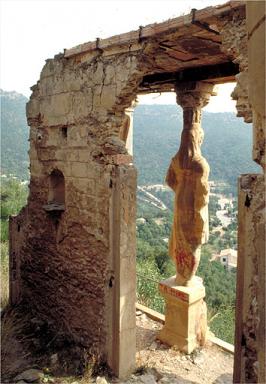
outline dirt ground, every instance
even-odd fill
[[[102,384],[116,383],[125,384],[137,383],[144,384],[227,384],[232,383],[233,363],[233,355],[224,351],[217,346],[209,343],[202,349],[187,355],[165,345],[156,339],[158,332],[162,327],[161,324],[150,319],[145,314],[138,310],[136,315],[137,345],[137,350],[136,361],[137,369],[128,379],[123,381],[109,377],[104,377],[104,370],[97,370],[96,377],[90,372],[87,371],[83,377],[79,376],[71,376],[64,371],[64,367],[68,361],[66,357],[73,356],[75,351],[69,350],[64,350],[66,360],[58,359],[57,353],[47,356],[53,364],[48,368],[35,358],[37,356],[29,355],[23,345],[19,330],[21,326],[18,319],[11,316],[6,316],[5,320],[1,324],[4,329],[2,340],[2,372],[14,379],[0,381],[10,384],[16,383],[25,384],[30,381],[21,381],[15,379],[16,375],[23,373],[25,374],[25,370],[34,369],[39,370],[40,378],[39,383],[68,384],[87,384],[91,383]]]
[[[206,383],[227,384],[232,383],[233,365],[233,355],[224,351],[216,345],[209,343],[202,350],[190,355],[186,355],[179,352],[173,348],[170,348],[156,340],[156,336],[162,325],[150,319],[144,314],[137,315],[137,363],[139,366],[143,365],[147,367],[155,368],[162,378],[159,382],[166,383],[197,383],[201,384]]]

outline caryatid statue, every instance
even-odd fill
[[[175,193],[174,214],[174,218],[171,236],[169,242],[169,253],[173,260],[176,266],[176,281],[177,285],[192,286],[195,280],[195,276],[200,260],[201,245],[208,241],[209,228],[208,227],[208,203],[209,187],[208,182],[209,170],[209,166],[206,160],[201,154],[201,146],[203,139],[203,131],[201,127],[201,108],[207,104],[211,95],[216,95],[213,91],[213,84],[201,82],[190,82],[181,84],[176,86],[177,103],[181,105],[183,109],[183,118],[184,122],[180,146],[177,154],[173,157],[168,170],[166,178],[167,183]]]

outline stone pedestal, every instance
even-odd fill
[[[196,348],[204,345],[206,336],[207,326],[207,308],[204,300],[205,294],[205,287],[203,286],[202,279],[198,277],[195,277],[195,283],[192,287],[177,286],[175,280],[175,276],[160,282],[159,287],[160,292],[164,298],[166,306],[165,313],[165,325],[159,334],[158,339],[171,346],[177,346],[179,350],[187,353],[191,353]]]

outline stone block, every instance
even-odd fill
[[[77,189],[81,192],[83,192],[86,196],[89,195],[94,195],[96,186],[95,187],[96,182],[97,181],[93,179],[81,178],[75,178],[74,182]]]
[[[101,103],[101,94],[103,86],[102,85],[98,85],[93,88],[93,109],[97,109],[95,108],[100,107]]]
[[[111,155],[107,156],[108,160],[110,163],[111,164],[119,165],[126,164],[128,165],[133,163],[133,156],[129,155],[121,154],[117,154],[119,155]]]
[[[64,87],[64,91],[73,92],[77,92],[81,91],[82,86],[84,82],[84,80],[81,75],[78,76],[76,71],[74,72],[70,70],[64,72],[63,81]]]
[[[41,105],[40,110],[42,117],[42,121],[43,125],[48,126],[63,125],[67,125],[69,118],[68,118],[72,110],[72,95],[69,93],[62,93],[64,94],[59,94],[51,96],[44,98]]]
[[[114,81],[115,77],[115,69],[114,65],[111,64],[107,66],[105,70],[105,74],[104,85],[109,85]]]
[[[90,153],[88,148],[84,149],[80,149],[77,154],[78,155],[78,159],[77,160],[81,162],[88,162],[90,159]]]
[[[116,81],[125,84],[129,79],[129,70],[127,69],[122,65],[116,68]]]
[[[34,119],[38,118],[38,116],[40,112],[40,100],[37,98],[33,98],[35,99],[30,99],[26,105],[26,114],[28,119]]]
[[[29,156],[32,162],[32,160],[37,160],[38,158],[38,154],[35,146],[31,144],[30,147],[29,152]]]
[[[79,92],[75,92],[73,93],[73,97],[72,114],[77,117],[82,118],[88,116],[92,110],[92,92],[91,88],[87,88],[86,91]]]
[[[36,160],[33,160],[32,158],[30,165],[30,172],[32,176],[37,176],[42,173],[43,167],[42,163],[40,161]]]
[[[59,88],[58,87],[58,86],[56,87],[56,83],[57,83],[54,77],[55,76],[51,76],[43,78],[39,85],[39,92],[41,97],[46,97],[53,94],[58,93],[58,90],[54,88]],[[61,92],[63,87],[62,85],[62,82],[59,82],[59,83],[61,87]]]
[[[97,65],[96,69],[93,75],[93,83],[96,85],[101,84],[103,83],[104,73],[104,66],[102,62],[98,62]]]
[[[111,108],[115,105],[116,97],[116,86],[112,86],[111,85],[107,86],[103,86],[101,96],[101,107],[106,108]]]
[[[57,160],[56,156],[55,151],[54,149],[42,148],[38,150],[38,158],[43,161],[55,161]]]
[[[195,349],[200,346],[204,345],[206,336],[207,326],[207,311],[206,304],[203,300],[205,296],[205,289],[202,283],[202,279],[197,277],[197,281],[194,286],[190,287],[181,286],[177,286],[175,280],[175,276],[160,282],[159,287],[160,292],[164,298],[166,303],[165,324],[158,337],[161,341],[171,346],[175,346],[180,350],[187,353],[191,353]]]
[[[87,151],[87,130],[86,126],[77,124],[68,128],[67,144],[69,147],[86,147]],[[73,149],[74,152],[74,148]]]
[[[79,177],[83,178],[87,177],[87,165],[86,163],[76,162],[72,162],[71,165],[71,175],[74,177],[80,178]]]

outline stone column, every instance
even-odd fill
[[[238,259],[236,295],[236,318],[234,372],[233,383],[266,383],[266,360],[265,329],[266,325],[265,310],[266,275],[265,252],[265,174],[242,174],[239,179],[238,212]],[[265,150],[266,130],[265,91],[265,46],[266,28],[265,13],[266,9],[265,2],[259,1],[246,2],[248,46],[248,69],[247,85],[249,101],[252,108],[253,130],[253,158],[262,168],[265,173],[266,166]]]
[[[107,335],[107,363],[118,378],[125,378],[135,369],[136,347],[136,316],[135,312],[136,294],[136,260],[135,256],[136,244],[136,200],[137,177],[136,170],[132,163],[132,157],[127,155],[118,156],[112,156],[111,188],[112,190],[110,201],[110,226],[109,230],[110,236],[110,258],[108,262],[110,269],[108,308],[106,309],[108,330]]]
[[[246,174],[239,177],[238,212],[238,257],[237,280],[236,311],[235,350],[234,373],[234,383],[265,383],[265,215],[264,211],[265,207],[265,179],[263,174]]]
[[[203,140],[203,131],[201,127],[201,109],[208,103],[210,96],[215,94],[213,90],[213,84],[201,82],[190,82],[176,85],[177,101],[183,108],[184,123],[179,150],[170,163],[166,178],[167,183],[175,193],[174,218],[171,236],[169,242],[169,253],[176,266],[176,276],[161,282],[159,288],[166,301],[165,325],[158,338],[170,345],[176,345],[182,350],[189,353],[198,346],[204,344],[207,326],[207,309],[204,301],[205,291],[201,278],[195,276],[200,260],[200,248],[208,239],[208,196],[209,190],[208,183],[209,167],[207,162],[201,154],[200,147]]]

